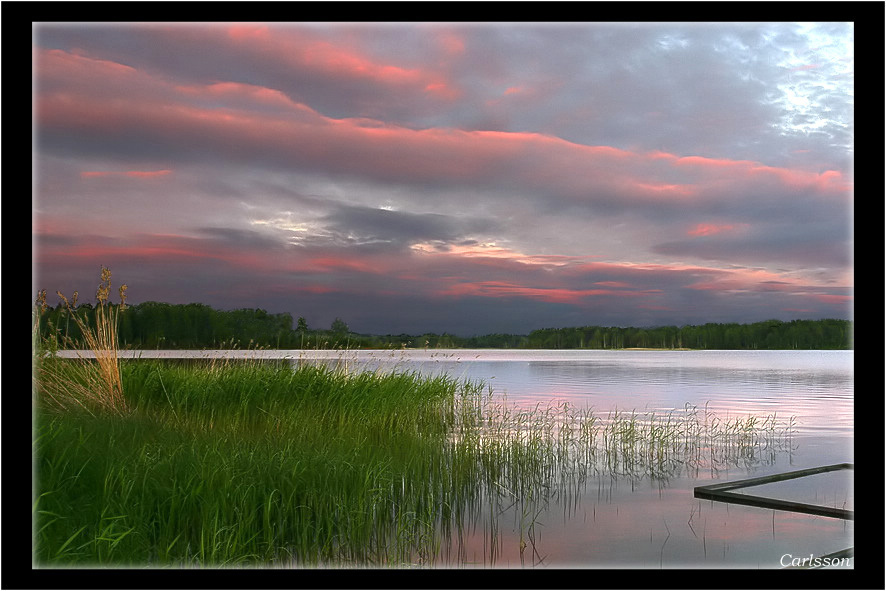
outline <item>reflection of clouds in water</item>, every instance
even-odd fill
[[[398,367],[432,374],[446,373],[456,378],[482,381],[513,404],[523,407],[566,401],[579,408],[590,407],[598,411],[629,410],[665,412],[684,409],[688,405],[708,409],[722,416],[775,415],[785,421],[795,416],[801,434],[829,433],[851,437],[854,429],[854,398],[853,351],[594,351],[454,350],[397,352]]]
[[[757,508],[700,501],[686,501],[685,491],[677,487],[660,490],[653,488],[637,489],[623,483],[612,489],[602,485],[603,490],[599,495],[595,485],[589,486],[577,505],[576,518],[559,520],[554,509],[540,519],[550,529],[556,527],[558,535],[544,535],[538,550],[558,557],[560,564],[582,567],[590,563],[605,565],[609,568],[634,568],[638,565],[693,568],[780,568],[779,558],[788,552],[796,556],[821,555],[853,545],[853,523],[788,512],[774,512]]]
[[[684,409],[686,405],[707,408],[720,415],[776,415],[784,420],[794,416],[802,434],[831,434],[851,437],[854,431],[854,351],[658,351],[454,349],[450,350],[400,349],[396,350],[300,350],[136,352],[143,356],[245,357],[262,359],[285,358],[298,362],[323,362],[352,371],[413,371],[428,375],[446,374],[458,380],[480,381],[515,405],[528,406],[566,401],[580,408],[589,407],[604,413],[610,410],[667,411]]]
[[[578,406],[591,406],[598,410],[629,409],[665,411],[684,408],[686,404],[710,409],[721,414],[776,414],[786,419],[795,416],[805,432],[824,430],[851,436],[854,424],[853,409],[854,383],[851,368],[852,352],[780,352],[693,352],[687,355],[663,352],[637,354],[624,352],[619,356],[607,355],[596,359],[593,352],[587,353],[591,360],[569,362],[562,359],[551,361],[542,360],[497,367],[493,385],[505,391],[512,402],[525,403],[567,401]]]
[[[685,467],[658,481],[593,471],[571,482],[569,488],[549,489],[528,505],[539,524],[532,545],[520,553],[520,541],[527,532],[521,505],[506,493],[507,511],[496,505],[493,517],[483,513],[477,528],[460,530],[449,551],[457,561],[466,547],[486,549],[487,525],[496,522],[498,566],[519,566],[525,557],[528,567],[536,553],[547,558],[545,566],[627,568],[667,566],[709,568],[779,568],[782,555],[817,556],[853,545],[853,523],[692,499],[692,488],[707,481],[746,478],[752,469],[758,475],[852,460],[852,368],[853,352],[728,352],[509,351],[431,350],[342,351],[302,351],[121,351],[119,356],[263,359],[289,359],[294,363],[325,363],[352,371],[373,370],[446,374],[454,378],[484,381],[520,407],[564,399],[579,407],[590,405],[599,416],[613,409],[643,412],[658,410],[682,412],[687,402],[703,409],[706,402],[719,417],[775,412],[781,417],[801,416],[801,435],[812,433],[792,455],[756,457],[752,466],[738,465],[694,473]],[[842,502],[843,491],[828,485],[811,492]],[[483,503],[473,509],[487,511]]]
[[[734,489],[736,493],[788,500],[820,506],[854,510],[853,479],[853,472],[844,470],[830,472],[806,476],[799,478]]]

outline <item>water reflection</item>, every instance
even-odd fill
[[[431,374],[444,372],[457,378],[483,381],[515,404],[528,405],[566,400],[578,406],[589,406],[602,410],[631,408],[663,411],[681,408],[687,403],[697,406],[708,405],[719,413],[795,416],[805,432],[852,436],[854,423],[853,410],[854,380],[852,351],[551,351],[453,350],[438,351],[354,352],[353,356],[340,358],[336,362],[359,368],[417,371]]]
[[[854,379],[852,352],[639,352],[633,351],[417,352],[393,356],[376,366],[377,359],[353,360],[377,367],[447,374],[463,379],[484,381],[514,406],[528,408],[565,401],[578,408],[590,408],[604,415],[614,410],[664,413],[687,408],[702,408],[726,419],[753,416],[794,419],[798,435],[786,447],[745,447],[742,453],[720,454],[719,461],[695,462],[674,454],[651,471],[649,465],[606,463],[579,479],[546,488],[550,496],[536,500],[531,536],[525,521],[525,509],[512,508],[493,516],[478,516],[482,540],[460,540],[450,550],[463,558],[467,548],[483,548],[485,563],[500,566],[544,566],[650,568],[688,567],[707,568],[780,568],[782,556],[818,556],[853,546],[854,531],[852,522],[693,499],[692,487],[711,481],[736,479],[852,460]]]
[[[751,416],[787,421],[793,416],[797,434],[772,446],[761,440],[730,447],[702,446],[651,456],[616,446],[614,456],[589,455],[593,449],[576,434],[567,464],[540,471],[546,478],[533,489],[531,498],[496,479],[485,481],[475,505],[463,508],[467,519],[450,530],[438,553],[443,565],[516,567],[629,568],[781,568],[782,556],[818,556],[853,546],[853,522],[694,499],[693,487],[712,481],[744,478],[852,460],[854,376],[852,351],[658,351],[419,351],[261,351],[123,352],[122,356],[158,357],[287,359],[294,364],[324,363],[355,371],[414,371],[433,375],[439,373],[487,384],[497,396],[518,410],[566,403],[573,409],[591,409],[602,419],[617,411],[660,416],[694,410],[709,412],[726,421]],[[851,486],[777,492],[794,496],[815,495],[851,506]]]
[[[564,401],[603,412],[616,409],[667,412],[689,405],[709,408],[722,416],[773,415],[782,419],[794,417],[801,437],[810,437],[808,444],[822,453],[836,453],[820,445],[820,437],[839,437],[836,462],[851,461],[851,444],[854,431],[854,351],[720,351],[470,350],[289,350],[121,351],[120,357],[153,357],[207,359],[286,359],[294,363],[324,363],[356,371],[415,371],[427,374],[445,373],[455,378],[483,382],[514,405],[527,407]]]
[[[496,505],[476,518],[472,527],[453,538],[440,549],[443,566],[563,568],[718,568],[779,569],[782,556],[821,556],[854,546],[854,523],[841,520],[693,499],[684,492],[692,481],[673,482],[667,487],[651,481],[637,482],[601,477],[586,481],[578,496],[564,498],[553,495],[538,501],[528,513],[524,506],[503,507]]]

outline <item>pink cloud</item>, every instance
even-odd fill
[[[599,285],[604,287],[619,288],[630,288],[633,286],[627,282],[617,281],[602,281],[598,282],[595,282],[595,285]]]
[[[130,79],[138,76],[138,71],[133,67],[107,60],[93,58],[73,52],[51,49],[34,49],[33,56],[35,67],[34,73],[38,81],[63,79],[87,85],[91,82],[101,83],[126,78]]]
[[[680,156],[668,154],[657,153],[656,158],[666,157],[673,160],[675,165],[679,166],[722,170],[729,168],[743,168],[756,165],[750,161],[703,157],[701,156]]]
[[[457,283],[442,291],[439,295],[459,297],[466,296],[476,296],[498,298],[518,297],[553,303],[567,303],[576,304],[589,297],[596,296],[609,296],[630,297],[639,295],[634,292],[620,292],[602,289],[536,288],[500,281],[476,281],[478,282]]]
[[[849,305],[855,298],[851,295],[827,294],[817,294],[812,297],[821,302],[827,304],[844,305]]]
[[[266,40],[270,39],[271,35],[270,29],[267,25],[243,23],[244,24],[229,25],[226,32],[229,37],[239,42],[253,40]]]
[[[425,87],[426,93],[448,100],[453,100],[459,97],[460,93],[459,91],[453,88],[446,83],[441,81],[437,81],[433,82],[429,82]]]
[[[406,68],[381,62],[365,53],[356,46],[349,46],[342,43],[333,43],[305,32],[283,27],[273,29],[263,25],[236,25],[228,28],[227,37],[240,51],[261,57],[265,61],[276,62],[298,70],[315,72],[324,76],[369,80],[382,85],[413,88],[449,98],[457,94],[444,79],[442,73],[418,68]]]
[[[794,282],[776,281],[772,278],[776,275],[766,273],[764,277],[754,276],[760,274],[764,272],[753,272],[745,270],[719,270],[714,274],[709,274],[710,279],[697,281],[686,285],[688,289],[707,291],[720,291],[724,292],[735,291],[789,291],[798,287]]]
[[[443,50],[445,54],[452,55],[462,55],[465,51],[465,42],[463,36],[451,30],[442,29],[438,31],[434,36],[437,43]]]
[[[697,197],[699,191],[698,187],[687,184],[657,183],[638,182],[636,181],[631,184],[641,193],[650,196],[658,196],[677,200],[685,198]]]
[[[153,93],[128,95],[125,85],[113,84],[99,74],[114,71],[107,63],[53,51],[43,53],[43,61],[74,61],[80,70],[93,70],[94,85],[75,85],[64,92],[40,91],[35,102],[38,125],[53,128],[114,139],[138,133],[171,150],[197,142],[191,149],[216,151],[231,158],[263,159],[330,172],[342,171],[374,177],[421,182],[506,182],[516,187],[536,189],[573,201],[603,199],[616,204],[701,201],[721,198],[736,191],[761,195],[779,190],[794,191],[807,189],[845,197],[853,184],[838,171],[813,172],[768,166],[751,161],[676,155],[658,151],[645,153],[609,146],[583,145],[539,133],[464,130],[435,128],[411,129],[368,119],[335,119],[326,117],[270,88],[223,82],[202,87],[182,87],[151,79]],[[272,42],[281,46],[291,44],[298,49],[295,59],[306,52],[317,65],[389,80],[409,81],[419,91],[447,92],[447,86],[435,75],[376,64],[351,50],[293,38],[282,40],[272,31]],[[192,103],[201,93],[287,107],[286,114],[241,108],[202,108]],[[49,68],[41,76],[67,80],[66,68]],[[120,74],[134,76],[130,68]],[[148,75],[138,72],[140,81]]]
[[[179,235],[153,235],[134,235],[126,239],[102,239],[89,235],[70,238],[61,246],[52,246],[52,241],[40,250],[40,259],[48,264],[70,264],[74,265],[97,261],[114,261],[174,267],[182,265],[197,265],[211,261],[219,262],[237,268],[257,270],[287,270],[288,260],[273,259],[264,252],[222,245],[215,241],[200,239]],[[38,235],[44,238],[63,236],[56,227],[42,228]]]
[[[458,276],[442,277],[435,280],[439,293],[452,296],[519,297],[554,302],[579,304],[587,297],[606,296],[660,298],[675,290],[685,289],[727,293],[746,292],[820,293],[829,286],[818,286],[807,279],[759,269],[705,267],[680,264],[644,264],[628,262],[588,262],[580,258],[559,259],[557,265],[546,264],[546,260],[503,249],[478,250],[475,254],[466,248],[422,253],[432,258],[457,262],[462,273]],[[482,272],[481,267],[493,267],[501,278]],[[665,304],[646,302],[648,310]],[[589,279],[594,287],[587,287]]]
[[[530,255],[492,244],[452,245],[447,245],[441,249],[428,244],[415,244],[411,246],[413,252],[421,255],[452,260],[465,259],[473,259],[481,262],[494,263],[498,262],[515,263],[530,266],[544,266],[559,267],[586,260],[587,257],[577,257],[562,255]]]
[[[852,296],[831,293],[836,289],[845,289],[849,287],[837,288],[829,282],[825,283],[816,282],[813,278],[790,274],[781,274],[759,269],[739,269],[712,270],[706,274],[707,279],[689,283],[685,287],[689,289],[704,291],[728,293],[781,293],[785,295],[813,299],[823,303],[843,305],[851,302]]]
[[[114,268],[159,269],[174,283],[176,276],[186,276],[191,280],[224,272],[233,272],[239,289],[255,284],[255,278],[266,274],[280,292],[324,293],[409,294],[443,298],[519,299],[578,306],[592,306],[601,299],[631,300],[634,306],[647,310],[665,310],[674,307],[669,302],[670,295],[685,289],[722,295],[774,293],[789,299],[795,307],[807,301],[839,306],[851,305],[852,297],[838,291],[849,289],[815,282],[795,274],[782,274],[761,269],[707,267],[673,264],[644,264],[629,262],[589,262],[586,257],[529,255],[500,247],[463,247],[430,251],[415,250],[405,256],[396,253],[350,254],[263,244],[254,246],[213,239],[171,235],[135,235],[119,239],[89,237],[40,241],[42,245],[36,255],[41,268],[84,268],[101,264]],[[63,226],[46,221],[34,229],[36,237],[62,237]]]
[[[759,165],[748,168],[748,174],[760,177],[764,180],[777,180],[780,185],[801,189],[809,187],[824,191],[833,190],[843,192],[851,190],[852,184],[844,178],[840,171],[829,170],[822,173],[814,173],[806,171]]]
[[[314,111],[307,107],[290,99],[286,94],[278,90],[249,84],[230,82],[219,82],[206,85],[183,85],[175,86],[174,89],[186,96],[201,97],[242,99],[256,104],[260,104],[283,107],[292,109]]]
[[[382,270],[366,261],[358,260],[353,257],[323,256],[308,259],[308,266],[317,268],[324,271],[343,270],[357,271],[363,273],[383,274]]]
[[[698,178],[699,183],[709,175],[729,175],[725,180],[732,182],[744,182],[748,181],[767,182],[775,181],[780,185],[793,188],[814,188],[826,191],[838,191],[843,192],[851,190],[853,184],[838,171],[830,170],[820,173],[797,169],[768,166],[753,161],[703,157],[699,156],[680,156],[658,151],[646,155],[652,160],[663,160],[671,162],[675,169],[689,169],[704,175]]]
[[[686,232],[691,236],[708,236],[735,230],[741,225],[735,224],[723,224],[701,223]]]
[[[172,170],[167,169],[162,170],[148,171],[140,171],[136,170],[126,171],[84,171],[80,173],[81,178],[90,178],[116,176],[120,176],[134,178],[154,178],[166,176],[172,174]]]

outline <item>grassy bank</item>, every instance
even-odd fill
[[[449,435],[463,419],[455,402],[468,397],[473,390],[446,378],[422,379],[412,375],[347,374],[309,365],[295,370],[277,363],[175,364],[141,361],[123,363],[120,370],[128,409],[123,416],[93,413],[81,408],[57,412],[50,403],[39,407],[34,446],[39,495],[34,505],[36,558],[39,563],[90,564],[209,565],[288,562],[301,563],[403,564],[418,561],[434,552],[436,526],[449,508],[465,504],[458,475]],[[72,365],[71,361],[49,360],[47,364]],[[70,369],[56,366],[48,371],[64,373]]]
[[[65,326],[50,326],[45,338],[46,293],[38,293],[33,316],[34,466],[33,539],[36,566],[86,566],[367,565],[396,566],[433,561],[442,539],[471,522],[470,508],[478,506],[478,456],[470,435],[483,420],[481,388],[444,377],[429,378],[405,373],[351,373],[313,365],[294,366],[284,361],[174,361],[121,360],[117,356],[118,321],[125,312],[125,286],[120,287],[120,305],[110,305],[111,272],[103,267],[96,307],[87,314],[76,306],[77,293],[70,298],[58,294],[65,304]],[[62,360],[53,353],[67,344],[73,326],[93,356]]]
[[[662,415],[613,411],[603,416],[563,404],[519,410],[484,389],[483,385],[401,372],[352,371],[285,360],[153,360],[117,358],[115,335],[119,308],[104,308],[111,274],[103,275],[95,328],[70,315],[90,339],[93,356],[64,359],[53,355],[57,342],[34,338],[33,556],[36,567],[368,566],[449,565],[477,561],[476,532],[482,532],[482,563],[493,566],[504,542],[533,549],[535,523],[550,503],[576,502],[589,479],[646,478],[664,481],[677,474],[752,461],[789,445],[792,426],[750,417],[724,421],[694,406]]]
[[[44,391],[40,378],[55,376],[51,383],[82,380],[82,366],[95,361],[47,358],[38,373],[34,450],[35,463],[34,546],[37,566],[389,566],[458,562],[463,537],[479,529],[489,540],[484,560],[494,565],[503,520],[516,523],[514,543],[530,547],[536,518],[554,498],[577,498],[586,481],[594,477],[667,479],[677,473],[756,458],[762,449],[776,450],[790,433],[774,422],[749,418],[721,421],[710,413],[691,408],[661,416],[616,411],[603,416],[564,405],[521,410],[492,400],[479,385],[402,373],[346,372],[321,366],[272,361],[188,361],[128,360],[118,362],[125,406],[117,413],[90,406],[61,408]]]

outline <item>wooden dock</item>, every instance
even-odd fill
[[[735,491],[739,489],[782,481],[810,476],[817,474],[839,470],[854,470],[854,465],[850,463],[843,463],[819,467],[799,470],[761,477],[714,484],[694,488],[694,497],[736,504],[789,511],[850,520],[854,520],[854,511],[842,508],[804,503],[749,494]]]
[[[851,462],[793,471],[773,475],[695,487],[694,496],[698,498],[750,506],[795,512],[849,520],[854,520],[854,511],[825,505],[818,505],[743,493],[734,491],[744,488],[799,478],[840,470],[854,470],[854,466]],[[829,564],[827,559],[832,560],[854,556],[854,548],[849,548],[820,558],[813,564]],[[807,566],[786,568],[815,568]]]

